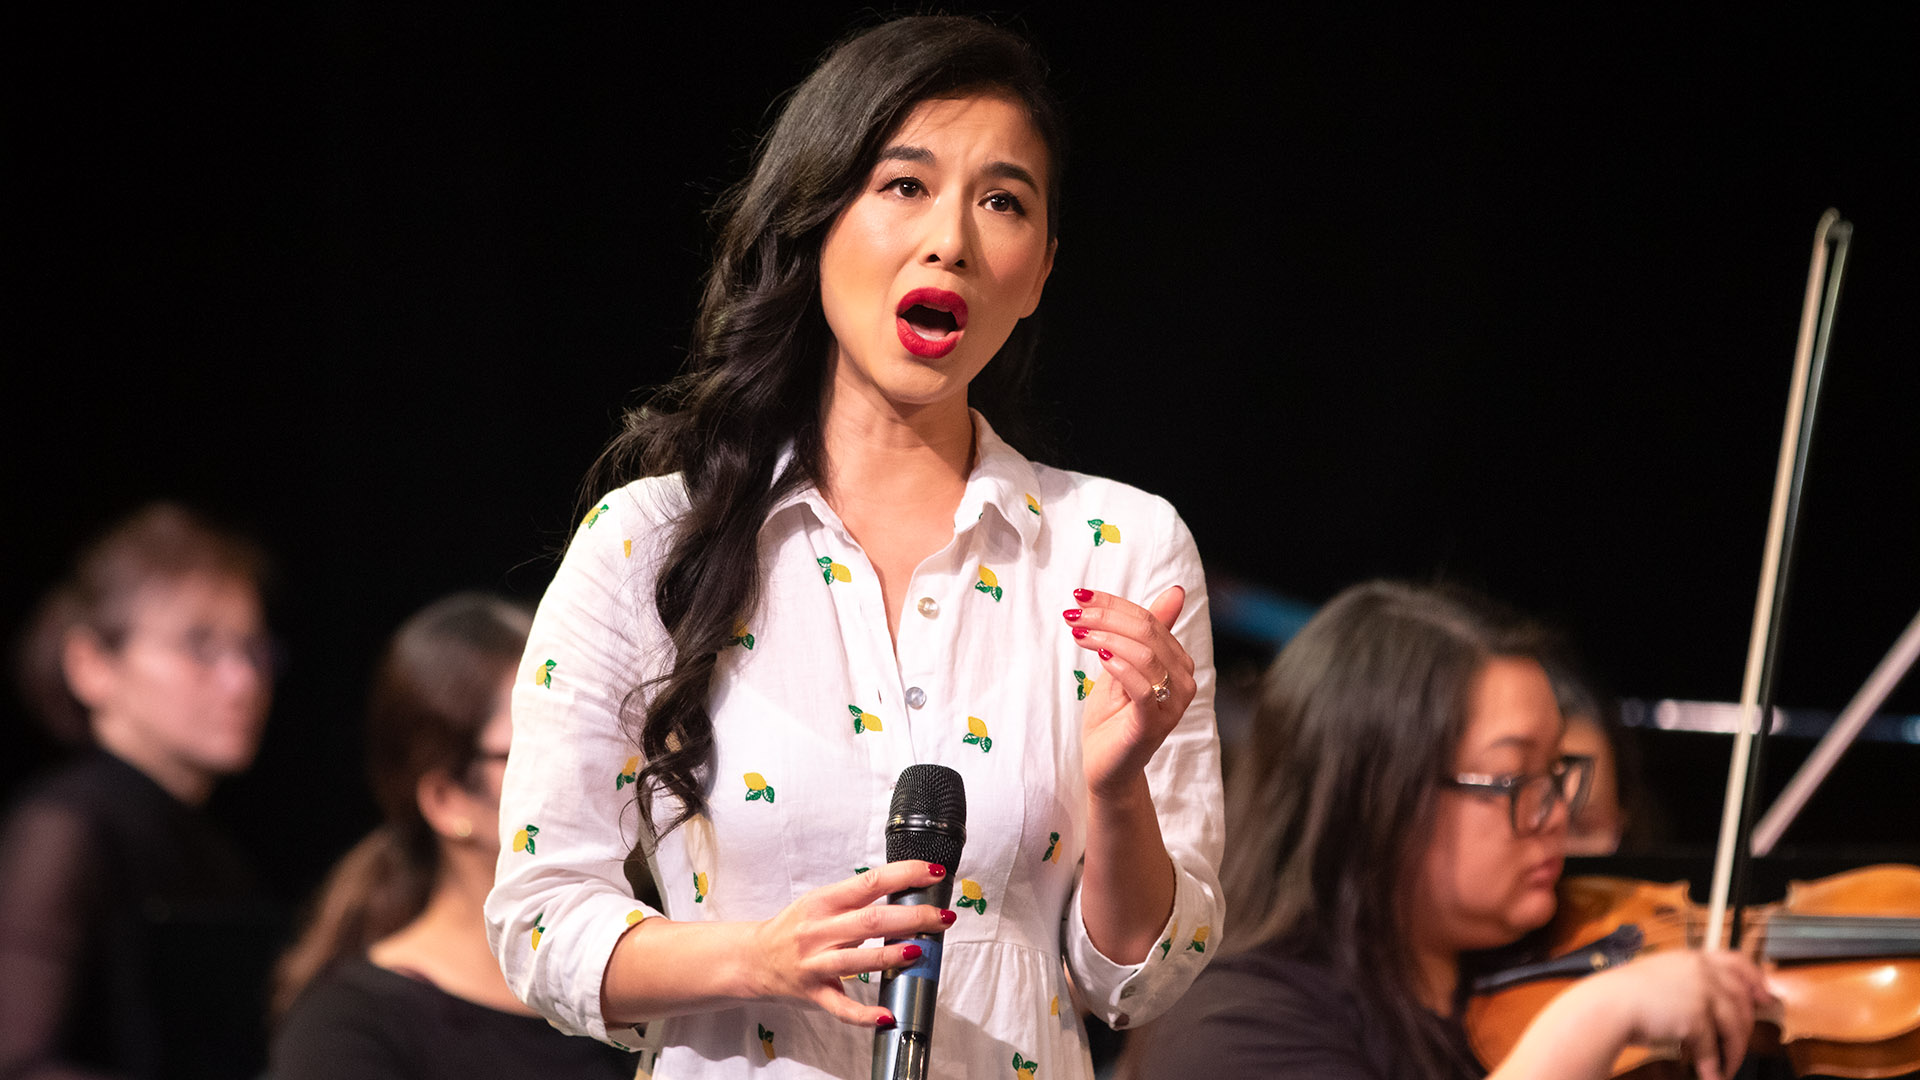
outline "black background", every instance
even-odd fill
[[[1292,12],[1134,20],[1107,7],[1010,12],[1052,60],[1075,138],[1038,395],[1061,464],[1114,476],[1170,497],[1190,522],[1211,569],[1315,604],[1366,576],[1454,577],[1570,625],[1620,690],[1635,697],[1737,698],[1815,218],[1836,205],[1858,226],[1809,473],[1801,552],[1778,684],[1783,705],[1839,710],[1920,605],[1915,291],[1920,275],[1914,172],[1916,15],[1894,7],[1782,18],[1609,11],[1396,18]],[[7,565],[0,614],[15,627],[82,540],[149,497],[181,497],[257,531],[284,568],[274,620],[291,657],[258,766],[216,800],[287,896],[299,894],[373,819],[359,775],[359,715],[371,660],[395,623],[438,594],[473,586],[537,599],[577,511],[579,480],[624,404],[677,366],[709,237],[703,209],[743,168],[770,105],[836,37],[875,18],[849,9],[765,14],[711,6],[663,18],[624,8],[408,9],[352,3],[140,12],[67,6],[8,32],[5,396]],[[1685,783],[1718,791],[1725,750],[1713,743]],[[1905,814],[1911,790],[1868,792],[1860,813]],[[6,758],[8,787],[44,759],[31,749]],[[1908,684],[1888,709],[1920,714],[1920,688]]]

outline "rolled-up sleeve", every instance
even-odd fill
[[[1174,869],[1175,893],[1172,914],[1143,963],[1119,965],[1101,953],[1089,939],[1082,913],[1082,884],[1076,880],[1063,928],[1068,966],[1090,1009],[1115,1029],[1136,1026],[1164,1012],[1191,985],[1219,944],[1224,910],[1218,875],[1224,840],[1224,804],[1214,703],[1215,679],[1209,605],[1202,567],[1191,534],[1169,505],[1159,501],[1166,523],[1152,559],[1138,576],[1137,597],[1151,599],[1175,584],[1185,589],[1185,604],[1171,629],[1195,663],[1196,694],[1182,718],[1145,769],[1164,843]]]
[[[501,848],[494,887],[485,905],[490,944],[514,993],[562,1030],[630,1048],[638,1037],[628,1026],[608,1027],[600,1011],[600,988],[613,948],[634,923],[659,911],[635,901],[622,869],[643,828],[634,796],[640,755],[622,721],[622,701],[662,664],[666,643],[650,600],[659,529],[661,481],[642,481],[601,500],[577,531],[535,618],[512,698],[513,737],[500,805]]]

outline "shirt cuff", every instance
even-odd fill
[[[1144,961],[1126,966],[1109,959],[1092,943],[1084,924],[1081,886],[1076,882],[1068,911],[1066,948],[1069,967],[1089,1009],[1115,1030],[1134,1027],[1161,1014],[1178,999],[1206,965],[1210,950],[1216,947],[1214,928],[1219,909],[1218,898],[1192,875],[1181,871],[1175,864],[1176,894],[1172,913]]]
[[[546,961],[577,974],[573,984],[592,991],[577,995],[557,995],[552,999],[554,1026],[568,1034],[585,1035],[628,1051],[639,1051],[645,1046],[645,1025],[607,1024],[601,1013],[601,987],[614,950],[621,938],[642,920],[661,913],[628,897],[609,892],[592,897],[543,930],[535,951],[556,951]]]

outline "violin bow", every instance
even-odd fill
[[[1768,855],[1834,765],[1920,656],[1920,613],[1916,615],[1828,731],[1754,829],[1750,846],[1755,857]]]
[[[1773,713],[1773,677],[1793,556],[1806,463],[1833,317],[1853,226],[1829,208],[1817,223],[1773,495],[1741,698],[1740,724],[1735,737],[1713,877],[1705,942],[1715,948],[1725,925],[1730,893],[1744,895],[1749,866],[1753,811],[1752,795]],[[1735,905],[1730,947],[1740,944],[1740,908]],[[1768,723],[1755,723],[1763,715]]]

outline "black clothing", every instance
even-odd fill
[[[1172,1009],[1136,1034],[1127,1054],[1137,1080],[1199,1076],[1227,1080],[1243,1077],[1308,1078],[1315,1080],[1437,1080],[1421,1075],[1388,1029],[1333,968],[1271,945],[1214,960]],[[1456,1024],[1448,1024],[1448,1036],[1465,1056],[1464,1035]],[[1455,1075],[1462,1080],[1485,1076],[1481,1069],[1464,1067]]]
[[[343,962],[302,994],[273,1041],[270,1080],[484,1080],[488,1078],[565,1078],[569,1080],[632,1080],[638,1058],[587,1038],[568,1037],[539,1017],[507,1013],[451,996],[426,982],[374,965],[363,958]]]
[[[272,956],[284,928],[276,910],[264,902],[238,849],[199,809],[181,803],[138,769],[98,751],[29,788],[11,810],[0,835],[0,1071],[0,1076],[23,1077],[60,1070],[142,1078],[255,1076],[265,1056],[260,1005]]]

